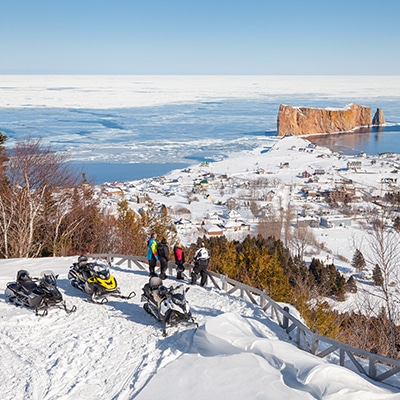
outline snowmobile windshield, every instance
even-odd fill
[[[46,271],[42,271],[40,275],[40,279],[44,281],[49,284],[53,284],[53,286],[56,282],[56,277],[53,271],[47,270]]]
[[[93,271],[96,275],[97,276],[102,279],[109,279],[110,275],[110,273],[108,265],[99,263],[96,263],[93,267]]]
[[[180,294],[174,294],[172,298],[172,300],[175,304],[180,305],[184,305],[185,303],[185,299],[184,295],[179,293]]]

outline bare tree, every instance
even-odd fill
[[[40,254],[45,244],[44,236],[45,216],[44,210],[49,210],[49,200],[53,193],[59,193],[62,188],[69,187],[76,182],[76,178],[65,162],[65,156],[52,152],[50,148],[43,147],[40,139],[17,142],[14,151],[9,157],[7,168],[7,177],[2,181],[0,201],[1,220],[0,225],[4,245],[2,251],[4,257],[25,257],[36,256]]]
[[[384,205],[381,210],[380,214],[374,216],[370,222],[371,226],[370,234],[367,239],[369,243],[369,253],[365,260],[375,267],[379,266],[382,276],[382,285],[375,288],[371,295],[379,297],[383,304],[388,318],[390,331],[388,336],[390,337],[391,356],[395,358],[397,353],[396,348],[395,325],[398,312],[399,297],[395,288],[398,284],[399,280],[399,272],[398,267],[400,260],[400,235],[392,226],[390,206]],[[375,311],[380,313],[380,310]]]
[[[283,227],[283,237],[285,246],[287,247],[289,242],[290,242],[292,234],[292,221],[294,217],[294,209],[292,205],[288,203],[288,207],[286,209],[282,210],[283,218],[283,223],[282,221]]]
[[[290,245],[294,250],[296,254],[300,259],[304,258],[305,251],[307,247],[315,243],[315,238],[312,231],[308,226],[301,225],[294,228],[289,242]]]
[[[263,236],[264,238],[273,237],[276,239],[280,239],[281,235],[282,227],[282,220],[275,213],[271,213],[264,217],[259,220],[258,228],[257,233]]]

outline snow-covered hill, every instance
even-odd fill
[[[8,303],[3,293],[0,294],[0,367],[2,379],[0,385],[1,399],[86,399],[201,399],[371,399],[400,399],[400,390],[376,383],[345,368],[331,364],[296,348],[283,331],[256,306],[211,288],[191,287],[187,295],[199,328],[170,329],[168,337],[164,338],[159,324],[143,310],[140,300],[141,287],[149,280],[146,272],[119,266],[111,268],[123,293],[134,290],[137,294],[132,300],[112,299],[106,305],[98,305],[87,302],[83,294],[71,286],[67,278],[68,268],[77,257],[62,258],[22,259],[0,260],[0,286],[4,287],[8,281],[14,281],[18,269],[27,269],[32,276],[38,276],[41,271],[51,268],[59,277],[58,284],[68,306],[76,305],[78,311],[68,315],[61,309],[50,310],[48,317],[38,317],[30,310]],[[173,278],[166,281],[167,286],[176,282]]]

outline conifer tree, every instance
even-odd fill
[[[384,282],[382,273],[381,269],[378,264],[376,264],[373,270],[373,280],[375,285],[378,286],[382,286]]]
[[[356,249],[354,254],[352,260],[351,264],[353,268],[355,268],[358,273],[362,271],[365,267],[366,266],[366,262],[362,253],[359,249]]]
[[[356,282],[353,275],[351,275],[347,281],[346,284],[346,288],[348,292],[352,293],[356,293],[357,291],[357,287]]]
[[[264,268],[264,273],[260,273],[260,277],[263,281],[261,283],[262,287],[266,289],[268,295],[276,301],[290,301],[292,294],[292,288],[289,282],[289,278],[280,264],[278,258],[277,252],[271,257],[268,257],[268,261]]]
[[[318,301],[316,305],[313,308],[309,309],[305,316],[306,322],[308,327],[316,331],[320,334],[335,339],[339,333],[340,329],[337,319],[336,313],[331,311],[329,304],[325,301]]]
[[[146,246],[146,235],[140,216],[131,209],[125,198],[118,203],[117,211],[116,230],[116,235],[118,238],[118,243],[116,243],[116,250],[122,254],[135,254],[139,255],[144,254]]]
[[[235,242],[227,240],[225,236],[217,238],[211,238],[207,243],[206,247],[208,248],[211,255],[209,269],[222,274],[226,275],[231,278],[236,280],[240,280],[238,276],[239,269],[237,266],[237,254],[236,249]]]

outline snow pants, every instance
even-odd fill
[[[196,284],[199,276],[201,277],[200,284],[203,288],[207,282],[208,274],[207,269],[207,265],[200,263],[196,263],[192,272],[191,277],[192,279],[191,284]]]
[[[148,259],[149,267],[149,272],[151,277],[153,276],[157,276],[156,272],[155,274],[155,269],[157,261],[155,257],[152,257],[149,261]]]

